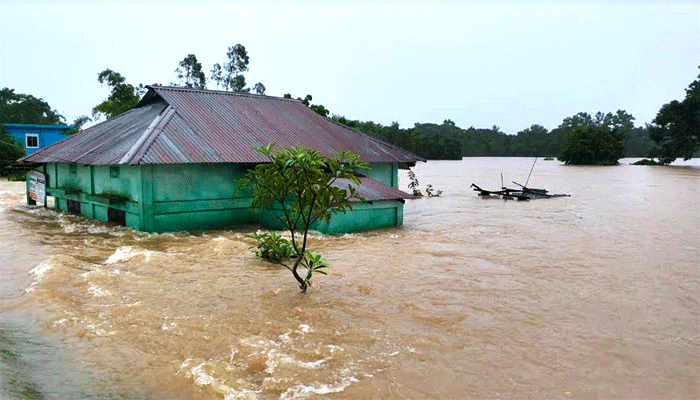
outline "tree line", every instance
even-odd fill
[[[428,123],[416,123],[412,128],[401,128],[396,121],[387,126],[371,121],[352,120],[340,115],[332,114],[330,119],[417,154],[427,159],[457,159],[480,156],[558,157],[562,161],[573,164],[586,163],[611,164],[623,157],[645,157],[658,158],[660,164],[668,164],[680,157],[687,159],[700,156],[700,75],[686,90],[686,98],[681,101],[675,100],[663,105],[652,123],[641,127],[634,127],[634,117],[625,110],[604,113],[599,111],[594,115],[583,112],[565,118],[560,125],[550,131],[537,123],[514,134],[506,134],[497,125],[490,128],[461,128],[449,119],[440,124]],[[243,44],[228,47],[225,62],[214,64],[209,79],[194,54],[187,54],[174,71],[178,80],[170,85],[206,89],[208,83],[214,83],[217,89],[265,94],[266,87],[259,81],[251,88],[247,86],[244,73],[248,71],[249,57]],[[31,95],[17,94],[11,89],[5,87],[0,93],[0,123],[65,124],[65,118],[44,101]],[[98,74],[97,81],[111,88],[108,97],[92,109],[93,119],[112,118],[134,107],[145,92],[144,84],[132,85],[119,73],[110,69],[106,69]],[[15,158],[18,146],[0,127],[0,159]],[[328,118],[330,111],[321,104],[311,104],[312,96],[307,94],[301,101],[317,113]],[[83,125],[92,120],[84,114],[74,120],[72,133],[80,130]],[[288,92],[284,97],[292,98]]]
[[[387,126],[371,121],[349,120],[341,115],[331,115],[333,120],[430,159],[454,160],[464,157],[490,156],[557,157],[568,164],[616,164],[621,157],[647,157],[659,159],[658,164],[666,165],[678,158],[688,159],[700,156],[700,76],[686,88],[686,98],[681,101],[675,100],[663,105],[651,124],[640,127],[634,127],[634,117],[625,110],[618,110],[614,113],[597,112],[594,117],[584,111],[565,118],[559,126],[549,131],[541,125],[534,124],[514,135],[504,133],[495,124],[491,129],[469,127],[465,129],[456,126],[449,118],[440,125],[431,123],[417,123],[411,128],[402,129],[396,121]]]
[[[623,157],[646,157],[655,148],[655,144],[648,135],[648,127],[635,127],[633,123],[635,117],[623,110],[618,110],[615,114],[598,112],[595,117],[584,112],[565,118],[558,127],[550,131],[541,125],[535,124],[514,134],[504,133],[497,125],[490,128],[461,128],[449,119],[440,124],[428,123],[416,123],[413,128],[402,129],[396,121],[387,126],[370,121],[349,120],[343,116],[333,115],[331,119],[408,150],[429,159],[460,159],[464,157],[497,156],[539,157],[558,156],[565,147],[566,138],[578,129],[593,128],[600,128],[610,132],[617,131],[624,149]]]

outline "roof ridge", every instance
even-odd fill
[[[208,89],[192,88],[173,86],[166,86],[154,84],[155,85],[148,85],[145,87],[156,91],[160,90],[171,91],[195,92],[234,96],[257,98],[261,98],[299,103],[304,103],[299,99],[287,98],[262,94],[255,94],[247,92],[228,91]]]
[[[117,164],[138,164],[138,158],[141,158],[147,151],[162,131],[164,126],[167,124],[175,113],[175,109],[169,104],[163,109],[134,144],[120,160]]]
[[[397,145],[393,144],[369,134],[362,131],[358,129],[347,125],[328,117],[324,117],[329,121],[343,128],[351,130],[364,136],[370,140],[377,142],[392,148],[416,156],[421,159],[426,160],[422,157],[417,155]]]

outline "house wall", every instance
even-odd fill
[[[4,124],[7,131],[20,142],[25,150],[26,155],[32,154],[40,149],[55,143],[69,136],[62,133],[71,127],[68,126],[33,125],[26,124]],[[26,146],[26,138],[27,134],[33,135],[37,135],[38,147],[36,148],[30,148]]]
[[[397,201],[391,200],[389,201],[376,201],[371,204],[365,203],[352,203],[352,210],[342,213],[334,214],[328,224],[324,221],[314,224],[311,229],[319,232],[332,234],[345,233],[399,226],[403,224],[403,203]],[[269,209],[262,212],[256,212],[256,218],[264,225],[274,229],[285,229],[279,218],[283,213],[278,209]]]
[[[370,163],[371,168],[368,170],[358,170],[357,172],[386,185],[391,187],[398,188],[398,163]]]
[[[108,221],[108,208],[125,211],[126,226],[136,229],[141,229],[141,221],[138,200],[140,196],[140,166],[121,165],[115,168],[108,166],[89,166],[67,163],[48,163],[46,172],[48,176],[47,193],[55,197],[55,208],[64,211],[68,210],[67,200],[71,200],[81,202],[81,215],[103,221]]]
[[[236,181],[244,176],[247,168],[241,164],[200,164],[89,166],[65,163],[49,163],[47,167],[48,182],[47,193],[55,197],[56,209],[68,211],[67,200],[80,201],[82,215],[107,222],[109,208],[125,211],[126,226],[148,232],[219,229],[242,224],[258,222],[273,228],[282,228],[275,210],[251,212],[250,206],[252,199],[248,191],[237,192]],[[376,201],[371,204],[355,203],[352,210],[344,214],[335,214],[329,224],[319,223],[313,229],[326,233],[341,233],[401,225],[403,221],[403,204],[398,201]],[[398,186],[396,164],[376,164],[366,175],[387,185]]]
[[[153,226],[146,230],[158,232],[186,230],[217,229],[254,221],[250,211],[251,200],[247,192],[236,193],[236,180],[242,178],[247,170],[242,165],[232,164],[178,164],[176,165],[157,165],[149,166],[152,170],[152,177],[144,178],[144,182],[152,181],[152,200]]]

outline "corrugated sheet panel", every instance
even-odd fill
[[[149,126],[168,105],[162,101],[157,101],[144,106],[133,109],[119,116],[95,125],[52,145],[38,151],[31,155],[23,157],[21,161],[44,163],[49,162],[64,162],[79,163],[89,165],[101,165],[118,164],[122,158],[144,133]]]
[[[278,147],[301,146],[320,151],[329,156],[336,150],[348,150],[360,155],[361,161],[374,162],[413,162],[425,160],[415,155],[320,116],[299,101],[251,94],[153,86],[151,90],[165,101],[176,110],[177,116],[173,117],[155,142],[138,163],[202,162],[263,162],[268,161],[252,148],[274,142]]]
[[[360,176],[360,186],[358,187],[355,183],[348,179],[339,179],[334,182],[333,186],[343,189],[347,189],[350,184],[355,187],[357,193],[364,197],[368,201],[394,200],[407,199],[413,199],[413,196],[400,190],[384,184],[364,176]]]
[[[252,148],[274,142],[278,147],[303,146],[331,156],[335,150],[351,151],[359,155],[362,161],[411,163],[425,160],[420,157],[320,116],[300,101],[281,98],[240,93],[153,86],[133,110],[85,130],[74,136],[25,158],[26,161],[37,162],[66,161],[87,164],[114,164],[118,163],[141,164],[202,163],[246,163],[267,162],[266,158]]]

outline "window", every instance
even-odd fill
[[[110,166],[110,177],[115,178],[119,178],[120,172],[120,168],[117,166]]]
[[[26,142],[26,148],[38,148],[38,134],[25,134]]]
[[[108,208],[108,220],[109,222],[113,222],[117,224],[122,226],[126,226],[126,224],[125,211],[112,208]]]
[[[81,204],[79,201],[71,200],[67,200],[67,211],[72,214],[81,214]]]
[[[75,163],[71,163],[70,165],[69,163],[69,173],[73,175],[75,175],[77,172],[77,165]]]

